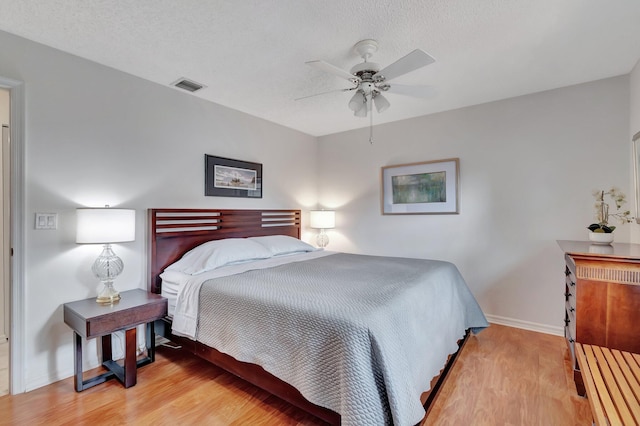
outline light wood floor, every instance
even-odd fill
[[[138,384],[126,390],[114,380],[79,393],[74,392],[72,378],[21,395],[0,397],[0,424],[44,424],[51,425],[74,424],[109,424],[164,425],[187,424],[230,425],[318,425],[322,423],[276,398],[193,356],[178,350],[161,347],[157,350],[156,362],[138,370]],[[496,325],[469,339],[430,414],[421,424],[426,425],[591,425],[588,401],[577,396],[572,380],[566,347],[563,338]]]

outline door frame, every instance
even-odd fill
[[[9,389],[11,394],[23,393],[26,391],[25,380],[25,310],[24,271],[24,244],[25,238],[24,201],[24,158],[25,112],[25,95],[23,82],[0,76],[0,86],[10,90],[10,122],[11,160],[11,176],[10,237],[12,254],[10,265],[11,274],[10,285],[10,305],[11,309],[9,333],[10,342],[9,371]]]
[[[0,261],[3,265],[2,270],[0,291],[2,292],[2,309],[0,307],[2,328],[0,330],[0,345],[7,341],[10,334],[8,329],[11,323],[10,317],[11,307],[10,299],[11,295],[10,287],[11,285],[11,257],[10,252],[11,248],[10,227],[10,207],[11,195],[10,197],[11,167],[10,133],[9,118],[6,123],[0,122],[0,128],[1,132],[0,137],[2,144],[0,148],[2,152],[1,158],[2,166],[0,167],[2,175],[1,185],[2,201],[0,220],[0,225],[2,228],[2,250],[0,250],[2,257]],[[10,97],[6,97],[7,112],[9,112]],[[0,88],[1,93],[10,94],[8,90]],[[0,368],[8,367],[8,356],[7,359],[7,365]]]

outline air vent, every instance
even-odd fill
[[[174,86],[190,92],[195,92],[207,86],[205,86],[201,84],[185,78],[181,78],[171,84]]]

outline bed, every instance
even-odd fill
[[[252,254],[258,260],[234,262],[219,268],[180,269],[176,267],[195,252],[209,245],[233,243],[265,245],[265,241],[300,241],[301,211],[295,210],[150,209],[148,213],[150,291],[167,295],[174,309],[158,328],[169,339],[207,360],[332,424],[414,424],[420,421],[455,359],[458,346],[465,342],[470,329],[476,332],[489,325],[454,265],[446,262],[365,256],[309,250],[271,255]],[[175,283],[179,283],[180,298],[174,302]],[[195,305],[193,319],[184,306]],[[173,277],[189,271],[183,282]]]

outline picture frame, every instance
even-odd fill
[[[237,197],[248,198],[262,198],[262,164],[221,157],[205,154],[205,196]]]
[[[446,159],[381,167],[381,201],[382,215],[404,214],[459,214],[459,158]]]

